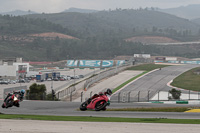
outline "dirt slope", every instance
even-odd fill
[[[32,34],[28,36],[39,37],[50,38],[54,38],[58,37],[64,39],[79,39],[68,35],[63,34],[54,32],[48,32],[46,33]]]
[[[144,44],[160,43],[174,43],[179,41],[177,41],[167,37],[153,36],[139,36],[135,37],[132,37],[124,40],[131,42],[140,42]]]

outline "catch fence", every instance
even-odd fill
[[[151,90],[147,91],[122,91],[118,93],[114,93],[111,97],[110,101],[112,102],[119,103],[139,102],[144,102],[161,101],[166,101],[183,100],[200,100],[200,92],[196,92],[188,90],[189,91],[185,90],[181,93],[180,99],[173,99],[169,98],[172,97],[171,93],[170,93],[167,91],[154,91]],[[83,99],[83,93],[81,93],[81,102],[86,99]],[[92,97],[92,90],[90,93],[90,97]]]
[[[22,89],[27,90],[27,86],[18,86],[20,87],[15,87],[5,88],[3,94],[3,98],[5,98],[8,94],[9,93],[13,93],[15,91],[20,91]]]

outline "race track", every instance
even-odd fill
[[[14,107],[6,109],[0,109],[0,112],[6,114],[20,114],[41,115],[46,115],[67,116],[86,116],[107,117],[115,117],[136,118],[163,118],[182,119],[200,119],[200,113],[191,113],[163,112],[134,112],[104,111],[98,111],[100,112],[92,111],[80,111],[78,110],[81,103],[79,102],[75,102],[47,101],[22,101],[21,104],[20,108]],[[195,106],[195,107],[199,106],[200,108],[200,105],[183,105],[163,104],[143,103],[111,103],[111,105],[107,108],[127,108],[131,107],[131,108],[152,107],[180,107],[190,107]],[[3,101],[0,101],[1,105]]]
[[[115,117],[138,118],[164,118],[185,119],[200,119],[200,113],[183,113],[171,112],[173,113],[167,112],[129,112],[107,111],[102,111],[98,112],[92,111],[80,111],[78,110],[81,103],[79,102],[73,102],[51,101],[22,101],[21,104],[20,108],[14,107],[6,109],[4,109],[0,108],[0,112],[6,114],[22,114],[43,115],[47,115],[70,116],[87,116],[110,117]],[[192,68],[197,67],[197,65],[183,65],[179,66],[173,66],[167,67],[149,74],[132,83],[131,85],[126,87],[125,90],[129,91],[134,89],[137,90],[144,89],[149,90],[147,89],[152,89],[156,91],[161,90],[168,89],[170,88],[166,86],[167,81],[168,82],[185,71],[186,71]],[[180,107],[184,106],[189,107],[200,107],[200,105],[187,105],[167,104],[145,103],[139,103],[135,102],[129,103],[117,103],[111,102],[111,105],[107,108],[125,108],[132,107],[130,108],[152,107]],[[3,101],[0,101],[1,105]]]
[[[120,101],[122,101],[122,96],[127,96],[123,99],[129,99],[126,97],[128,97],[127,94],[130,93],[130,101],[134,102],[138,101],[138,93],[140,93],[140,101],[148,101],[148,97],[147,95],[149,90],[149,97],[150,99],[158,93],[158,91],[169,91],[171,88],[167,86],[168,81],[169,82],[184,72],[196,67],[200,66],[198,65],[177,65],[173,66],[165,67],[160,70],[159,69],[152,72],[144,76],[132,83],[125,87],[120,91],[119,91],[112,96],[111,99],[113,101],[118,101],[119,97],[119,94],[117,93],[121,93],[120,96]],[[126,95],[123,95],[124,94]]]

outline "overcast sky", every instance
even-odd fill
[[[120,8],[124,9],[131,8],[135,9],[138,8],[143,7],[141,8],[150,7],[169,8],[175,7],[184,6],[192,4],[200,4],[200,0],[0,0],[0,12],[6,12],[16,10],[22,10],[29,11],[27,10],[35,11],[40,13],[44,12],[45,13],[54,13],[63,11],[71,7],[86,9],[104,10]]]

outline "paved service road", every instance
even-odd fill
[[[120,97],[120,102],[122,99],[122,95],[127,95],[130,91],[130,100],[133,101],[137,101],[138,99],[138,93],[140,93],[139,97],[140,97],[139,101],[147,101],[148,97],[148,90],[149,92],[149,98],[153,97],[158,91],[167,91],[171,89],[171,88],[167,86],[167,83],[172,80],[176,77],[184,72],[196,67],[200,66],[200,65],[177,65],[175,66],[171,66],[160,69],[162,70],[157,70],[146,75],[127,86],[123,89],[120,92],[121,92]],[[114,101],[118,101],[119,96],[118,94],[119,92],[114,95],[112,96],[111,100]],[[127,99],[126,97],[125,99]]]
[[[200,128],[200,126],[196,124],[170,124],[150,123],[136,123],[106,122],[83,122],[63,121],[48,121],[28,120],[1,120],[0,123],[0,133],[81,133],[103,133],[134,133],[132,132],[141,133],[180,133],[178,132],[185,133],[195,133],[199,132]]]

